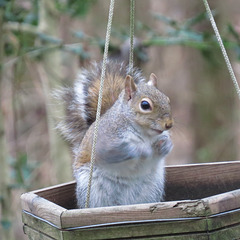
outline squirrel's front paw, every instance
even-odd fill
[[[172,142],[169,136],[170,135],[160,135],[158,139],[153,143],[153,147],[154,151],[157,155],[161,155],[163,157],[165,156],[172,150],[173,146]]]

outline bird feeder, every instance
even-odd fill
[[[239,239],[240,234],[240,161],[186,165],[172,166],[166,167],[166,202],[96,208],[76,209],[75,190],[75,182],[63,184],[26,193],[21,196],[22,206],[23,227],[26,235],[31,239],[37,240],[44,239],[59,239],[63,240],[74,239],[133,239],[192,240],[196,239],[200,240]]]
[[[95,208],[76,209],[75,182],[68,183],[38,190],[32,192],[26,193],[21,196],[22,206],[23,227],[26,235],[31,239],[37,240],[44,239],[50,239],[70,240],[79,239],[89,240],[96,239],[134,239],[187,240],[219,240],[240,239],[240,161],[198,164],[175,166],[170,166],[166,167],[166,196],[164,202]],[[240,99],[240,91],[230,63],[218,32],[209,7],[206,0],[203,1],[210,16],[211,22],[215,31],[232,79]]]

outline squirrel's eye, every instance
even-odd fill
[[[150,109],[150,105],[149,102],[146,101],[142,101],[141,104],[141,108],[145,110],[146,110]]]
[[[148,113],[152,111],[153,109],[153,104],[151,100],[152,99],[147,98],[143,98],[139,104],[140,111],[144,113]]]
[[[145,100],[141,101],[141,108],[144,110],[151,110],[151,106],[149,102]]]

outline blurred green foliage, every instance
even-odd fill
[[[0,8],[1,6],[4,10],[4,20],[5,22],[10,21],[21,23],[27,23],[33,25],[37,25],[38,23],[38,0],[31,0],[31,8],[28,9],[23,7],[20,3],[19,5],[16,0],[0,0]]]
[[[145,31],[148,37],[145,39],[143,44],[146,46],[158,45],[162,46],[175,45],[180,45],[197,49],[200,51],[205,59],[209,61],[213,61],[212,57],[216,49],[220,47],[213,31],[208,31],[209,27],[198,31],[198,27],[201,23],[205,24],[209,22],[207,13],[204,12],[185,20],[182,22],[178,22],[171,18],[162,15],[158,13],[154,13],[153,15],[156,20],[160,21],[166,25],[166,31],[162,34],[153,30],[149,27],[139,24],[140,30]],[[227,28],[223,30],[224,34],[222,36],[223,42],[226,48],[231,49],[237,55],[238,61],[240,56],[239,54],[240,46],[239,35],[236,31],[231,23],[229,23]],[[213,11],[213,15],[216,15],[216,11]],[[230,38],[232,34],[234,38]]]
[[[209,22],[207,13],[203,12],[195,16],[189,18],[181,22],[158,13],[152,13],[154,20],[162,22],[165,26],[165,31],[160,32],[140,21],[136,21],[135,30],[137,37],[141,35],[142,42],[141,47],[164,46],[179,45],[197,49],[201,52],[203,57],[208,61],[215,63],[214,54],[219,45],[214,32],[206,28],[202,30],[198,30],[198,26],[201,24],[206,24]],[[229,22],[222,36],[223,42],[226,48],[231,50],[236,56],[239,61],[240,59],[240,36],[234,28],[232,24]],[[109,53],[119,51],[120,46],[130,37],[127,25],[125,28],[119,29],[112,29],[112,38],[118,40],[113,42],[118,42],[118,45],[110,43]],[[74,36],[79,39],[80,42],[88,42],[89,45],[98,45],[103,53],[104,43],[105,40],[97,36],[89,36],[82,31],[74,32]],[[138,49],[136,49],[136,53],[144,61],[148,60],[146,54]],[[213,15],[216,15],[216,11],[213,11]]]
[[[98,46],[103,51],[105,39],[99,36],[90,36],[80,30],[76,31],[72,33],[78,43],[76,44],[64,44],[62,40],[55,36],[52,36],[38,31],[36,27],[39,22],[39,0],[28,0],[29,6],[25,7],[15,0],[0,0],[0,6],[3,10],[3,20],[8,30],[2,36],[4,44],[4,56],[11,57],[21,58],[26,55],[40,61],[42,56],[46,53],[57,48],[58,49],[76,54],[83,60],[92,58],[89,52],[84,49],[83,44]],[[219,47],[215,36],[213,32],[208,30],[209,28],[198,30],[198,26],[202,23],[208,23],[208,18],[207,13],[203,12],[181,22],[158,13],[152,13],[153,18],[165,25],[165,29],[161,32],[142,22],[136,20],[136,35],[141,37],[141,47],[181,45],[199,50],[208,61],[214,62],[213,58],[215,49]],[[91,7],[97,1],[93,0],[54,0],[56,7],[62,14],[68,14],[72,17],[82,17],[86,15]],[[27,154],[20,154],[16,159],[11,161],[11,167],[14,169],[13,174],[15,181],[14,186],[28,186],[28,180],[35,166],[27,163]],[[238,60],[240,60],[240,36],[231,23],[228,23],[226,29],[224,29],[222,37],[226,48],[231,49],[235,54]],[[128,26],[117,30],[113,28],[112,37],[117,39],[117,44],[110,43],[110,53],[112,53],[120,51],[121,46],[128,38],[129,33]],[[140,48],[136,48],[136,55],[143,61],[147,61],[147,54]],[[198,158],[205,158],[206,152],[200,150]],[[218,14],[213,10],[214,15]]]
[[[9,56],[14,55],[22,56],[26,54],[31,57],[39,57],[46,52],[52,49],[56,49],[57,48],[64,51],[69,51],[81,57],[79,58],[85,59],[89,58],[89,54],[85,51],[81,43],[72,45],[63,45],[63,41],[55,36],[48,35],[42,32],[38,32],[34,27],[38,25],[39,21],[39,0],[31,0],[28,2],[32,5],[28,8],[25,8],[20,4],[13,0],[0,0],[0,7],[4,10],[3,21],[7,24],[8,29],[11,30],[15,37],[12,36],[4,35],[4,47],[5,55]],[[55,0],[55,4],[57,9],[62,13],[71,15],[71,17],[82,17],[86,15],[90,7],[94,4],[95,0],[82,0],[78,1],[74,0],[66,1]],[[36,39],[40,40],[41,44],[35,42]]]
[[[103,51],[105,40],[99,36],[90,36],[80,30],[73,32],[73,35],[79,43],[75,44],[64,44],[62,39],[40,32],[35,28],[39,22],[39,0],[33,0],[29,1],[29,7],[25,7],[14,0],[0,0],[0,6],[3,10],[3,22],[10,27],[8,32],[2,35],[4,43],[4,52],[5,56],[11,56],[20,58],[26,55],[40,61],[42,56],[46,53],[57,48],[61,50],[70,52],[75,54],[84,60],[93,57],[83,48],[83,44],[98,46]],[[197,27],[199,24],[208,22],[208,18],[207,13],[203,12],[181,22],[169,17],[163,15],[159,13],[152,13],[153,18],[157,21],[159,21],[165,25],[165,30],[161,32],[157,31],[143,22],[136,21],[136,36],[140,35],[142,40],[141,47],[181,45],[199,50],[208,61],[214,62],[213,58],[215,49],[219,47],[214,32],[204,29],[200,31]],[[15,182],[12,186],[28,186],[31,174],[36,165],[27,163],[27,154],[20,154],[15,160],[11,159],[10,164],[13,170],[12,174]],[[96,1],[94,0],[64,0],[55,0],[56,8],[63,14],[68,14],[72,17],[82,17],[86,15],[91,7]],[[238,60],[240,60],[240,36],[231,23],[228,24],[222,36],[225,47],[230,49],[235,53]],[[116,44],[111,43],[109,51],[112,53],[120,51],[120,46],[129,38],[129,33],[128,26],[117,30],[113,28],[112,37],[118,40]],[[140,48],[136,48],[136,54],[144,63],[148,58],[145,52]],[[200,159],[205,158],[208,154],[204,149],[198,153]],[[214,10],[213,15],[217,14]]]
[[[33,174],[33,172],[39,165],[39,163],[35,162],[29,162],[26,153],[20,154],[22,153],[19,153],[17,158],[16,159],[10,158],[9,160],[9,164],[11,168],[11,174],[12,184],[8,187],[13,188],[20,188],[29,189],[31,186],[31,182]]]
[[[5,44],[4,49],[6,55],[15,55],[17,47],[21,46],[19,55],[27,54],[31,56],[39,57],[47,51],[57,48],[62,50],[71,52],[77,55],[84,60],[91,57],[87,51],[83,47],[83,43],[90,45],[96,45],[103,51],[105,40],[98,36],[89,36],[81,30],[72,33],[79,43],[77,44],[63,44],[63,41],[55,36],[48,35],[28,27],[29,25],[35,27],[38,23],[39,12],[38,5],[38,0],[30,0],[31,7],[24,8],[13,0],[1,0],[0,4],[4,9],[4,21],[10,24],[16,23],[21,24],[12,29],[16,39],[11,39],[5,36]],[[200,24],[208,21],[208,15],[204,12],[180,22],[158,13],[152,13],[154,19],[163,23],[166,27],[162,33],[141,22],[136,20],[136,36],[140,35],[142,40],[141,47],[162,46],[180,45],[193,48],[198,49],[207,60],[214,61],[212,58],[213,53],[218,46],[216,38],[212,31],[204,30],[200,31],[195,28]],[[73,0],[55,0],[56,8],[63,14],[68,14],[72,17],[85,16],[91,7],[97,1],[93,0],[83,0],[79,1]],[[229,23],[222,36],[226,48],[232,49],[239,61],[240,59],[240,39],[239,35],[231,23]],[[112,37],[118,40],[116,45],[110,43],[110,53],[119,51],[122,43],[128,38],[129,33],[127,25],[125,28],[112,31]],[[148,60],[146,54],[140,49],[136,49],[136,54],[144,61]],[[36,44],[35,39],[40,39],[41,44]],[[212,14],[216,15],[215,10]]]
[[[3,42],[4,58],[0,62],[0,66],[8,63],[12,59],[20,65],[23,72],[25,68],[21,64],[22,59],[27,56],[37,61],[41,61],[45,53],[57,49],[75,54],[82,60],[90,59],[94,57],[82,46],[96,46],[103,52],[105,41],[101,36],[90,36],[81,30],[71,32],[75,38],[77,43],[73,44],[65,44],[62,39],[39,31],[37,27],[39,23],[39,2],[42,0],[29,0],[27,6],[16,0],[0,0],[0,9],[2,14],[3,26],[6,31],[0,34]],[[144,49],[153,46],[166,46],[179,45],[196,49],[201,52],[203,57],[208,61],[213,63],[216,59],[214,59],[214,52],[219,46],[213,31],[209,31],[209,28],[199,28],[199,24],[209,24],[207,13],[204,12],[180,22],[172,18],[156,13],[152,13],[153,18],[164,25],[164,30],[159,31],[140,21],[136,21],[135,30],[136,34],[141,40],[141,44],[136,48],[135,53],[143,62],[147,61],[148,57]],[[34,171],[40,164],[28,161],[28,157],[26,152],[17,153],[16,158],[7,156],[7,161],[10,171],[10,182],[6,187],[7,192],[17,188],[29,189],[31,185],[31,181],[34,176]],[[62,14],[67,14],[74,18],[86,16],[96,0],[54,0],[56,8]],[[228,23],[223,31],[222,37],[225,47],[232,51],[238,60],[240,60],[240,38],[239,34],[231,23]],[[112,37],[114,40],[110,45],[109,52],[113,54],[120,51],[123,44],[129,37],[129,29],[126,25],[124,28],[112,30]],[[206,148],[202,148],[197,151],[197,156],[202,162],[205,159],[211,159],[211,151]],[[4,219],[0,222],[4,229],[10,229],[11,225],[11,221]],[[4,197],[0,195],[0,202],[3,202]],[[218,14],[214,11],[214,15]]]
[[[81,17],[85,16],[88,12],[90,7],[97,1],[95,0],[79,0],[81,1],[73,0],[64,0],[66,1],[60,0],[55,0],[56,6],[61,12],[66,13],[72,16],[72,17],[76,17],[80,16]]]

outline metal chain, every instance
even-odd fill
[[[207,12],[212,26],[216,36],[219,44],[225,61],[229,72],[235,88],[238,96],[240,100],[240,90],[239,85],[238,83],[232,67],[230,61],[223,43],[217,27],[213,16],[207,0],[203,0],[203,2],[205,6]]]
[[[129,61],[129,69],[131,75],[133,73],[134,57],[134,30],[135,14],[135,0],[130,0],[130,44]]]
[[[92,179],[94,163],[95,163],[96,151],[96,146],[98,134],[99,122],[100,118],[102,101],[103,89],[105,77],[108,54],[108,53],[110,38],[112,23],[114,8],[114,6],[115,0],[111,0],[109,10],[109,14],[108,19],[106,36],[104,52],[103,59],[101,76],[100,81],[100,86],[98,100],[97,111],[95,125],[93,138],[92,147],[91,157],[90,168],[89,179],[88,184],[87,195],[85,204],[85,208],[89,207],[90,196]]]

